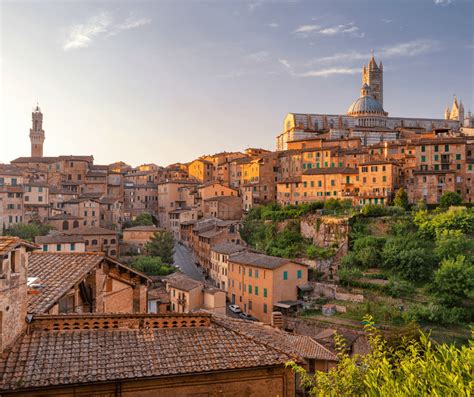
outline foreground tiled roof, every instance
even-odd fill
[[[291,359],[300,361],[299,357],[268,345],[237,330],[230,329],[213,320],[209,314],[171,315],[112,315],[42,316],[35,318],[29,326],[29,332],[21,337],[0,359],[0,391],[18,390],[27,392],[31,388],[77,385],[89,383],[180,375],[187,375],[235,369],[281,366]],[[88,329],[93,323],[97,329]]]
[[[290,354],[307,359],[311,359],[333,361],[337,361],[337,356],[312,338],[308,336],[289,333],[261,323],[251,322],[234,318],[219,314],[213,312],[212,316],[214,321],[219,324],[234,330],[260,342],[264,343],[272,347]]]
[[[79,282],[104,259],[104,253],[58,253],[32,252],[29,257],[29,261],[28,276],[39,278],[34,282],[42,287],[35,291],[35,294],[28,294],[28,313],[36,314],[40,314],[44,313],[48,310],[66,293],[77,283]]]

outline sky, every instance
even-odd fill
[[[108,1],[0,1],[0,162],[8,162],[20,156],[30,156],[29,132],[32,108],[38,103],[43,113],[46,137],[43,155],[94,155],[96,165],[122,160],[134,166],[145,163],[167,164],[190,161],[200,155],[258,147],[275,150],[275,138],[283,129],[283,119],[288,112],[344,114],[359,94],[362,66],[370,59],[371,49],[384,66],[384,108],[392,116],[443,118],[445,106],[451,104],[455,93],[466,108],[474,110],[474,47],[473,38],[474,2],[459,0],[256,0],[242,1],[232,0]]]

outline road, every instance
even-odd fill
[[[174,250],[175,248],[174,259],[174,264],[180,267],[182,272],[188,276],[196,280],[200,281],[204,281],[204,277],[200,269],[194,262],[191,251],[183,245],[175,243]]]

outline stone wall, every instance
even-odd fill
[[[340,288],[336,284],[332,284],[316,282],[309,282],[313,288],[311,297],[317,298],[321,296],[331,299],[346,301],[361,303],[364,301],[364,296],[360,294],[352,294],[340,291]]]
[[[342,218],[330,216],[323,216],[314,214],[303,217],[300,224],[301,233],[303,237],[312,239],[314,244],[325,247],[335,244],[339,245],[343,241],[347,238],[349,227],[349,218],[346,217]]]

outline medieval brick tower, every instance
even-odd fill
[[[43,157],[43,145],[45,138],[45,133],[43,129],[42,130],[43,115],[38,105],[37,105],[32,114],[32,127],[29,135],[31,143],[31,157]]]
[[[363,66],[362,83],[370,86],[371,92],[371,96],[383,105],[383,66],[381,61],[379,66],[375,60],[373,53],[368,65]]]

